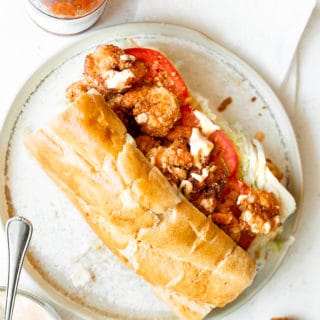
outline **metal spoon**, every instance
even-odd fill
[[[20,216],[16,216],[8,220],[6,224],[6,231],[8,250],[8,273],[6,295],[6,300],[5,309],[4,320],[11,320],[14,307],[15,300],[19,278],[24,259],[31,237],[33,228],[31,223],[26,219]]]

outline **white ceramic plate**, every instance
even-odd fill
[[[198,32],[172,25],[140,23],[115,26],[100,30],[53,57],[37,70],[17,95],[1,130],[0,141],[1,148],[0,159],[0,200],[3,223],[11,215],[22,215],[32,220],[34,227],[34,234],[30,247],[27,265],[27,269],[31,275],[48,293],[53,299],[83,316],[98,318],[143,319],[170,319],[174,318],[165,305],[158,301],[147,284],[116,260],[108,250],[104,248],[63,194],[48,178],[33,159],[29,156],[23,146],[23,137],[29,132],[42,125],[65,108],[64,90],[67,86],[81,77],[85,55],[97,45],[104,43],[111,43],[124,47],[132,46],[135,41],[137,45],[156,48],[162,51],[172,60],[192,91],[208,99],[209,104],[215,112],[218,105],[227,97],[232,97],[233,102],[222,114],[230,122],[238,121],[243,124],[249,134],[253,135],[258,131],[263,131],[265,135],[263,143],[267,154],[281,169],[285,174],[285,183],[296,199],[299,209],[302,190],[302,182],[300,158],[294,133],[282,105],[266,83],[245,63]],[[208,318],[220,319],[253,296],[266,282],[277,268],[287,252],[289,245],[284,245],[279,253],[272,251],[266,263],[255,279],[253,284],[233,303],[220,310],[214,311]],[[297,223],[298,214],[296,213],[287,221],[283,235],[284,239],[291,238]]]

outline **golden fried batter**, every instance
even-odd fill
[[[249,194],[243,197],[239,202],[239,208],[241,212],[240,220],[244,228],[255,234],[266,234],[273,231],[277,229],[280,223],[279,210],[279,206],[278,202],[273,193],[262,190],[256,190],[252,189]]]
[[[102,45],[97,47],[93,53],[87,55],[85,59],[85,63],[84,68],[85,75],[91,78],[96,79],[103,76],[103,72],[113,69],[119,69],[120,57],[121,55],[125,54],[123,50],[113,45]]]
[[[175,125],[168,133],[165,138],[171,141],[174,141],[175,139],[183,137],[184,138],[188,140],[189,140],[190,137],[192,133],[192,127],[185,126],[179,125]]]
[[[133,108],[133,114],[142,131],[143,132],[151,136],[162,137],[166,136],[170,130],[181,116],[179,104],[175,95],[163,87],[151,86],[142,86],[142,87],[131,90],[124,94],[122,99],[121,106],[125,108]]]
[[[133,86],[131,85],[138,83],[143,78],[147,71],[147,68],[143,62],[136,60],[134,56],[128,55],[121,49],[112,45],[101,45],[92,53],[87,55],[85,59],[84,70],[84,78],[87,83],[104,95],[108,95],[111,92],[124,92]]]
[[[137,146],[144,154],[145,155],[153,148],[155,148],[159,146],[161,142],[152,137],[147,135],[141,135],[135,138],[137,145]]]
[[[192,156],[188,150],[186,143],[181,139],[176,139],[172,144],[167,147],[163,146],[159,146],[151,149],[146,155],[150,162],[155,164],[158,168],[164,172],[168,172],[174,177],[180,180],[186,179],[187,175],[187,171],[192,165]]]
[[[90,88],[87,83],[83,80],[82,80],[75,82],[68,86],[65,93],[66,97],[69,102],[73,102],[79,97],[83,94],[87,93],[87,92]]]

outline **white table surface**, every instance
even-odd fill
[[[287,80],[277,92],[285,106],[297,136],[302,158],[304,178],[304,190],[305,194],[301,220],[296,236],[296,240],[284,262],[269,283],[253,298],[246,304],[224,319],[228,320],[269,319],[276,316],[290,316],[300,320],[313,320],[320,319],[320,274],[319,270],[320,262],[320,167],[319,163],[320,155],[320,88],[320,2],[318,2],[301,40]],[[52,35],[38,28],[27,16],[23,9],[22,1],[15,2],[2,0],[0,6],[0,120],[8,109],[15,95],[31,73],[50,56],[85,35],[80,35],[69,37]],[[99,23],[93,28],[132,21],[132,15],[135,5],[140,0],[114,0],[110,4]],[[6,251],[3,232],[0,231],[0,285],[4,285],[6,280]],[[22,271],[20,287],[44,297],[47,295]],[[54,305],[60,314],[63,320],[80,320],[59,306]],[[195,27],[195,22],[191,21],[190,26]],[[201,25],[205,30],[205,20]],[[189,26],[186,21],[185,26]]]

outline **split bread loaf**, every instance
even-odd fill
[[[25,145],[56,184],[62,189],[94,231],[110,250],[139,275],[152,285],[159,297],[165,301],[178,316],[184,319],[202,319],[212,308],[224,306],[233,300],[246,288],[251,284],[255,274],[255,263],[251,257],[217,226],[184,198],[176,188],[172,186],[158,169],[150,164],[138,149],[132,137],[127,133],[126,128],[100,95],[87,93],[81,96],[70,106],[47,126],[40,129],[26,138]]]

